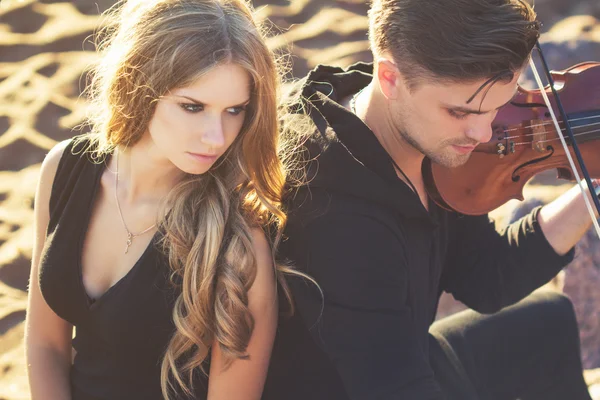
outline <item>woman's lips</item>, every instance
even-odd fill
[[[206,163],[212,163],[216,161],[218,157],[217,155],[207,154],[197,153],[187,152],[187,154],[191,156],[194,159],[201,162]]]

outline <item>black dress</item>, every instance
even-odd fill
[[[73,150],[73,141],[64,150],[53,185],[50,202],[50,219],[39,271],[39,285],[45,301],[57,315],[74,325],[77,332],[72,344],[76,352],[70,375],[73,400],[162,399],[160,384],[160,367],[164,352],[175,329],[172,319],[172,309],[179,292],[168,280],[168,262],[156,245],[161,233],[156,234],[143,254],[130,271],[103,295],[94,302],[86,293],[82,279],[81,259],[83,243],[89,223],[93,204],[105,165],[94,163],[89,156]],[[197,399],[206,399],[207,380],[199,373],[194,383]]]

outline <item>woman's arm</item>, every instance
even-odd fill
[[[253,232],[254,246],[257,258],[257,274],[254,282],[249,292],[249,307],[255,322],[254,329],[248,347],[247,352],[250,356],[248,360],[237,360],[232,363],[229,368],[225,369],[222,354],[218,345],[213,346],[211,354],[211,363],[209,375],[209,381],[208,400],[257,400],[261,397],[269,363],[277,325],[278,315],[278,308],[275,276],[270,247],[262,231],[256,230]]]
[[[34,223],[34,231],[35,235],[30,278],[25,336],[27,367],[32,400],[42,399],[47,400],[59,399],[64,400],[70,398],[69,372],[71,363],[72,341],[72,326],[53,312],[42,297],[38,282],[38,275],[40,256],[44,245],[49,218],[49,203],[51,190],[59,161],[63,153],[66,141],[53,148],[43,162],[35,200]]]

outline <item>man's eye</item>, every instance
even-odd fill
[[[236,116],[246,111],[246,107],[244,106],[240,106],[238,107],[234,107],[227,109],[227,112],[232,115],[235,116]]]
[[[462,120],[468,117],[469,114],[463,113],[459,113],[451,109],[448,109],[448,111],[449,115],[456,119],[461,120]]]
[[[190,103],[181,103],[180,106],[185,111],[189,113],[197,113],[203,111],[204,107],[202,105]]]

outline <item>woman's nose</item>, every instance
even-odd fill
[[[212,117],[206,119],[202,125],[201,130],[201,139],[203,143],[212,148],[220,148],[225,145],[225,141],[223,125],[220,117]]]

